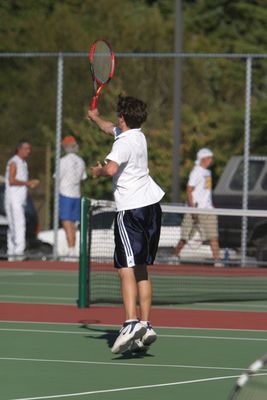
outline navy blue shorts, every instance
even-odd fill
[[[80,221],[80,198],[73,198],[65,196],[64,196],[60,194],[59,201],[59,216],[60,220],[75,221]]]
[[[114,266],[117,268],[129,267],[133,267],[136,265],[153,264],[156,256],[160,236],[161,224],[161,217],[162,211],[159,203],[158,203],[144,207],[130,210],[116,212],[114,230],[115,238]]]

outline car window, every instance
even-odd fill
[[[249,165],[249,185],[248,190],[252,190],[255,186],[261,173],[265,163],[264,161],[256,160],[250,160]],[[234,191],[239,191],[243,189],[243,161],[241,161],[237,168],[237,169],[231,180],[230,184],[230,188]]]
[[[262,181],[261,185],[263,190],[267,191],[267,173],[266,173],[263,178]]]
[[[6,185],[2,184],[0,186],[0,213],[1,215],[5,215],[4,197],[5,191],[5,186]]]
[[[180,226],[182,219],[182,215],[178,213],[170,212],[172,213],[164,212],[162,214],[162,226],[170,227],[173,226]]]
[[[95,214],[94,214],[92,218],[92,229],[110,229],[112,226],[115,215],[115,212],[103,212]]]

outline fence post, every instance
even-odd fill
[[[54,212],[53,225],[54,237],[53,258],[56,259],[58,258],[58,239],[59,217],[59,188],[60,166],[61,145],[62,129],[62,113],[63,105],[62,107],[63,99],[63,87],[64,65],[64,57],[60,52],[58,56],[57,71],[57,95],[56,118],[56,136],[55,159],[55,165],[54,188]]]
[[[80,247],[79,270],[79,289],[78,308],[84,308],[88,306],[88,295],[87,297],[88,289],[88,261],[89,263],[88,256],[88,230],[89,214],[90,202],[88,198],[82,196],[81,203],[81,211],[80,234]]]
[[[247,56],[246,63],[246,83],[245,106],[245,132],[244,139],[243,174],[243,190],[242,209],[247,211],[248,207],[248,199],[249,177],[249,166],[250,144],[250,133],[251,111],[251,97],[252,75],[252,58]],[[242,224],[241,247],[241,265],[243,268],[246,264],[247,246],[247,240],[248,220],[247,216],[242,216]]]

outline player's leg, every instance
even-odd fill
[[[76,232],[75,223],[74,221],[66,220],[62,220],[62,225],[66,235],[67,242],[69,249],[75,247],[75,243],[76,241],[75,236],[76,238]]]
[[[68,256],[75,256],[76,234],[76,230],[75,221],[79,221],[80,217],[80,198],[71,198],[64,196],[60,195],[59,204],[59,213],[63,228],[64,229],[68,246]]]
[[[185,214],[181,225],[181,234],[180,239],[175,249],[174,254],[177,257],[181,256],[180,255],[181,250],[182,250],[186,243],[189,239],[189,236],[193,228],[193,219],[191,215],[189,214]]]
[[[218,241],[218,220],[217,216],[212,214],[213,215],[202,215],[200,221],[201,228],[205,233],[205,239],[209,239],[215,266],[223,266],[223,265],[220,261],[220,251]]]
[[[137,286],[135,277],[134,268],[122,268],[118,270],[119,275],[121,284],[121,290],[124,307],[125,313],[125,319],[128,320],[137,320],[136,300],[137,298]]]
[[[151,281],[148,275],[147,266],[145,265],[139,265],[134,268],[135,276],[135,278],[137,283],[139,298],[140,312],[140,316],[142,321],[149,321],[150,317],[151,306],[152,300],[152,286]]]
[[[19,257],[24,257],[24,254],[26,246],[26,227],[25,208],[24,203],[22,203],[17,200],[13,200],[12,203],[13,224],[14,236],[14,244],[15,242],[14,254]]]
[[[5,199],[5,209],[8,223],[7,240],[7,248],[8,260],[10,261],[14,261],[15,259],[13,257],[15,253],[15,233],[14,235],[15,228],[12,210],[12,205],[10,200],[9,199]]]
[[[137,284],[134,271],[135,264],[131,233],[133,229],[131,220],[127,212],[121,211],[116,214],[114,227],[115,241],[114,263],[116,268],[118,268],[119,275],[121,283],[121,289],[125,313],[125,321],[111,350],[114,353],[122,353],[126,351],[134,340],[139,339],[146,333],[146,327],[140,323],[137,317],[136,303],[137,295]]]

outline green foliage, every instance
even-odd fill
[[[172,52],[174,45],[174,0],[5,0],[0,3],[0,52],[16,52],[33,51],[48,52],[89,51],[90,44],[101,35],[109,40],[117,53],[128,52]],[[220,59],[213,60],[182,59],[182,139],[181,150],[182,160],[181,177],[184,188],[198,149],[203,146],[210,146],[215,152],[214,176],[216,181],[230,156],[243,153],[244,110],[245,104],[245,60]],[[99,104],[102,114],[115,121],[114,109],[117,96],[121,91],[141,98],[148,103],[150,114],[144,129],[149,142],[149,164],[152,176],[160,183],[167,193],[166,200],[170,200],[171,192],[173,117],[173,86],[174,60],[166,58],[161,59],[117,57],[115,77],[105,89]],[[22,137],[29,137],[36,145],[43,145],[48,142],[53,146],[55,138],[57,60],[53,58],[40,58],[30,59],[9,58],[1,59],[0,90],[0,139],[2,143],[13,145]],[[253,52],[262,53],[266,52],[267,38],[265,33],[267,21],[266,0],[216,0],[183,0],[183,44],[185,52]],[[85,117],[92,90],[88,62],[86,58],[64,58],[64,84],[63,129],[64,135],[71,133],[81,140],[81,153],[89,166],[104,158],[112,144],[112,140],[99,132]],[[251,147],[253,154],[265,154],[267,150],[265,143],[267,96],[266,60],[258,60],[253,62],[252,128]],[[111,198],[111,180],[101,178],[101,182],[88,179],[83,188],[84,192],[93,197]]]

